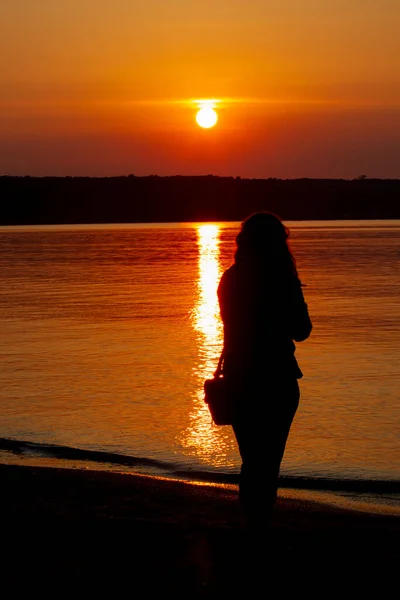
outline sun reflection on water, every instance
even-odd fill
[[[219,312],[217,296],[217,288],[220,276],[219,251],[219,228],[215,225],[201,225],[198,229],[199,265],[198,288],[198,296],[196,305],[194,311],[194,327],[200,333],[203,344],[202,350],[205,357],[209,361],[214,357],[210,355],[210,349],[220,345],[222,342],[222,327]]]
[[[201,459],[214,466],[226,465],[226,453],[229,442],[229,433],[226,428],[216,428],[212,426],[210,414],[204,400],[203,384],[206,378],[211,377],[216,368],[223,343],[223,328],[220,316],[217,294],[217,288],[222,272],[220,261],[220,228],[216,225],[198,225],[197,232],[197,241],[199,253],[198,273],[196,302],[192,314],[192,325],[197,334],[198,348],[198,362],[193,372],[194,383],[193,394],[193,404],[188,427],[184,433],[182,441],[183,445]]]

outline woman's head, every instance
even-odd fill
[[[277,215],[267,212],[258,212],[251,215],[242,223],[240,231],[236,237],[237,249],[235,255],[235,262],[239,263],[243,261],[258,261],[266,262],[272,266],[280,267],[286,265],[290,266],[292,272],[297,275],[294,258],[290,251],[288,242],[289,234],[289,229],[285,226]]]

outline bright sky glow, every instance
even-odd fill
[[[362,173],[372,177],[400,177],[400,38],[398,34],[400,7],[399,0],[303,0],[191,0],[148,0],[144,3],[121,0],[115,5],[107,0],[15,0],[0,3],[0,54],[3,60],[0,87],[0,175],[114,175],[133,174],[184,175],[207,173],[247,177],[356,177]],[[204,136],[194,120],[201,99],[212,99],[220,120],[210,135]]]

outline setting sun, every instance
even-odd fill
[[[205,106],[198,111],[196,115],[196,120],[199,126],[203,128],[212,128],[217,122],[218,118],[217,114],[213,108],[209,106]]]

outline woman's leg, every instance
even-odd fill
[[[299,403],[299,388],[297,380],[293,379],[285,382],[274,383],[266,388],[263,384],[263,392],[258,385],[257,399],[260,404],[252,408],[244,407],[233,426],[242,461],[239,486],[239,497],[248,518],[262,521],[269,518],[276,503],[278,485],[279,471],[291,425]]]

